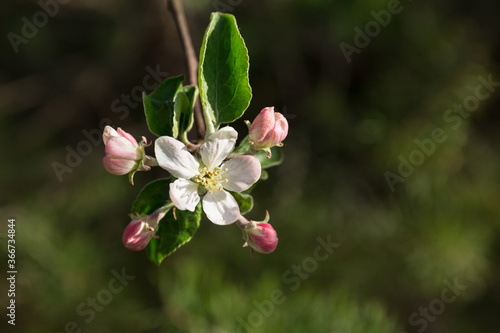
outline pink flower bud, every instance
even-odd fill
[[[170,208],[166,206],[158,209],[150,215],[138,215],[132,219],[125,229],[122,238],[122,242],[127,249],[134,251],[141,251],[147,246],[152,237],[157,238],[155,234],[159,221],[163,218]]]
[[[103,159],[104,168],[111,174],[116,175],[123,175],[131,172],[137,169],[143,158],[143,153],[141,148],[136,141],[131,135],[120,128],[116,131],[109,126],[106,126],[103,135],[103,140],[105,144],[105,151],[106,155]]]
[[[272,252],[276,249],[278,241],[277,234],[273,227],[268,223],[259,223],[252,221],[245,226],[244,232],[247,236],[247,241],[246,245],[248,245],[254,250],[258,252],[267,254]]]
[[[155,231],[143,218],[137,217],[131,221],[125,229],[122,237],[122,241],[125,247],[130,250],[135,251],[140,251],[144,249],[148,244]]]
[[[255,148],[270,148],[280,144],[286,137],[288,133],[288,122],[282,114],[278,112],[274,112],[274,107],[266,107],[260,112],[251,125],[249,132],[249,138]]]

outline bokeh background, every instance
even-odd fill
[[[133,199],[145,184],[167,173],[160,169],[137,174],[133,188],[125,177],[109,176],[102,167],[103,143],[84,144],[105,118],[139,138],[155,139],[147,130],[141,104],[132,99],[124,109],[123,95],[137,94],[149,67],[171,75],[186,74],[184,56],[172,18],[163,1],[69,1],[51,9],[55,13],[15,51],[8,38],[10,31],[21,36],[24,23],[43,9],[36,0],[6,0],[1,10],[0,136],[2,140],[0,210],[1,276],[7,271],[7,218],[16,218],[16,326],[6,325],[7,279],[0,279],[3,332],[326,332],[344,333],[395,332],[498,332],[500,325],[500,206],[499,202],[500,96],[495,85],[474,111],[451,123],[444,118],[446,111],[473,99],[482,78],[500,82],[500,6],[497,0],[401,1],[402,10],[347,62],[339,44],[344,42],[354,46],[355,28],[362,29],[393,1],[359,0],[185,1],[185,9],[197,53],[212,10],[234,13],[250,53],[250,77],[254,98],[243,119],[252,119],[264,106],[273,106],[288,117],[290,131],[285,143],[286,162],[270,171],[270,178],[255,189],[256,206],[248,218],[261,220],[267,208],[280,240],[274,254],[250,256],[237,226],[219,227],[204,219],[194,239],[165,260],[159,268],[147,261],[145,254],[127,251],[120,242]],[[402,158],[406,160],[419,149],[415,140],[427,142],[436,128],[444,129],[446,140],[435,144],[435,150],[390,190],[385,172],[397,173]],[[319,238],[340,244],[323,262],[313,259]],[[114,271],[134,277],[118,293],[107,292]],[[68,151],[79,149],[86,153],[58,178],[53,163],[67,165]],[[92,308],[89,302],[95,297],[105,303]],[[235,124],[242,134],[246,132],[242,119]],[[270,305],[277,292],[280,301]]]

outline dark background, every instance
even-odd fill
[[[420,332],[497,332],[500,325],[500,241],[499,169],[500,126],[498,86],[492,86],[489,97],[479,100],[476,90],[482,79],[499,82],[500,22],[498,1],[403,1],[385,26],[347,60],[339,45],[354,44],[357,29],[362,29],[392,1],[275,0],[271,1],[187,1],[184,6],[197,53],[211,12],[221,10],[234,14],[249,51],[253,100],[246,114],[233,125],[245,136],[244,119],[253,119],[264,106],[274,106],[288,118],[290,130],[284,146],[285,162],[270,171],[270,179],[255,189],[256,206],[248,218],[261,220],[267,208],[280,239],[274,254],[251,257],[236,226],[219,227],[204,219],[194,239],[156,267],[148,262],[144,253],[127,251],[120,242],[131,204],[140,189],[151,180],[167,175],[162,169],[137,174],[133,188],[124,177],[108,175],[101,166],[105,146],[98,142],[105,118],[135,136],[156,139],[147,129],[141,103],[124,104],[122,96],[140,92],[149,67],[171,75],[186,74],[184,56],[172,18],[163,1],[72,1],[50,7],[54,17],[38,16],[40,27],[15,50],[8,38],[10,32],[23,37],[22,27],[42,10],[37,1],[7,0],[1,12],[0,131],[3,145],[0,200],[2,272],[7,272],[7,219],[16,218],[16,326],[7,325],[6,315],[1,320],[9,332],[169,332]],[[322,262],[314,258],[319,238],[341,244]],[[124,271],[135,278],[114,294],[109,291],[115,275]],[[4,312],[8,303],[6,278],[2,278],[0,304]],[[453,111],[454,106],[477,101],[473,111],[462,114]],[[389,172],[398,175],[398,166],[404,173],[391,190],[385,176]],[[436,130],[443,129],[438,143],[433,137]],[[94,311],[88,300],[100,299]],[[420,165],[404,167],[411,159]],[[66,168],[57,175],[54,166]]]

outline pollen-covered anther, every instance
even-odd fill
[[[206,166],[200,170],[200,174],[196,176],[193,180],[202,186],[212,194],[217,191],[223,191],[224,189],[221,183],[227,183],[229,179],[223,179],[221,173],[228,171],[228,168],[223,169],[219,167],[214,168],[212,171],[208,170]]]

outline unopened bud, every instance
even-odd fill
[[[122,241],[125,247],[130,250],[135,251],[140,251],[144,249],[148,244],[150,240],[153,236],[155,231],[145,220],[146,219],[136,218],[131,221],[125,229],[122,237]]]
[[[270,148],[281,144],[281,143],[286,137],[288,133],[288,123],[285,117],[280,113],[274,111],[274,107],[265,107],[259,114],[252,123],[249,132],[249,139],[253,147],[263,149]]]
[[[272,253],[276,248],[278,243],[278,239],[277,234],[274,228],[268,223],[269,215],[266,210],[266,219],[261,222],[251,221],[243,226],[243,237],[247,242],[242,246],[250,246],[254,250],[260,253],[266,253],[264,254]]]
[[[137,171],[144,171],[151,170],[149,166],[144,163],[148,163],[151,158],[144,154],[144,146],[146,146],[146,141],[144,137],[140,144],[138,144],[134,137],[120,128],[116,130],[109,126],[106,126],[103,133],[103,141],[105,144],[105,152],[106,156],[103,159],[103,165],[106,171],[114,175],[121,175],[130,174],[131,181],[132,183],[133,174]]]
[[[156,238],[155,233],[158,227],[159,221],[163,218],[170,208],[168,205],[155,210],[151,215],[139,215],[135,216],[125,229],[122,238],[122,242],[127,249],[134,251],[140,251],[144,249],[153,237]]]

